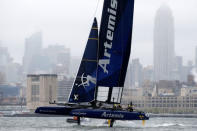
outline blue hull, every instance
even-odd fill
[[[38,107],[35,111],[35,113],[42,114],[57,115],[63,115],[68,116],[70,114],[71,110],[75,109],[77,108],[68,107],[64,106],[66,107]]]
[[[35,113],[42,114],[56,115],[73,116],[84,117],[88,118],[105,119],[123,120],[147,120],[150,118],[143,112],[139,112],[135,111],[131,112],[122,110],[118,110],[102,109],[82,109],[71,107],[67,106],[69,107],[38,107],[35,112]]]
[[[105,119],[123,120],[147,120],[150,118],[143,112],[135,112],[137,111],[130,112],[122,110],[109,110],[103,109],[105,110],[101,109],[75,109],[71,111],[70,114],[72,116],[84,117],[88,118]]]

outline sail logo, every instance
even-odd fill
[[[91,77],[93,76],[87,75],[87,77],[84,76],[84,74],[83,72],[81,79],[81,83],[82,84],[78,85],[78,87],[83,86],[84,88],[90,86],[90,83],[96,84],[96,78]]]
[[[74,99],[75,101],[79,99],[79,95],[78,94],[74,94]]]
[[[118,1],[116,0],[111,0],[110,6],[107,11],[108,11],[109,15],[108,25],[107,30],[106,37],[106,41],[104,43],[104,57],[105,55],[106,59],[100,59],[99,62],[99,66],[103,69],[104,73],[107,73],[108,75],[107,65],[111,64],[110,63],[111,53],[110,55],[109,51],[112,47],[112,43],[115,29],[116,22],[116,18],[118,5]]]

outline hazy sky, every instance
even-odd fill
[[[39,31],[43,31],[43,47],[57,43],[70,48],[73,56],[81,56],[84,50],[90,29],[98,2],[99,2],[99,6],[96,15],[100,22],[100,19],[102,10],[103,0],[0,0],[0,40],[2,41],[2,45],[8,47],[11,55],[16,61],[21,63],[24,52],[24,42],[25,38],[30,36],[33,32]],[[156,11],[162,4],[167,3],[172,10],[175,21],[175,45],[176,55],[183,55],[185,61],[194,59],[194,49],[197,44],[197,0],[135,0],[134,25],[133,31],[132,52],[131,57],[135,58],[139,57],[142,63],[147,65],[153,63],[153,27]]]

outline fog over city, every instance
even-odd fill
[[[39,129],[39,125],[49,128],[55,129],[51,123],[67,130],[66,120],[61,125],[54,123],[54,117],[43,119],[39,114],[45,114],[76,116],[70,121],[80,124],[80,117],[88,118],[109,119],[108,124],[112,123],[116,120],[144,120],[149,117],[144,113],[150,113],[153,121],[148,128],[152,130],[152,125],[156,129],[163,126],[165,131],[168,124],[174,129],[183,129],[183,124],[186,130],[193,126],[195,121],[190,120],[190,124],[187,124],[183,118],[197,118],[197,4],[197,0],[83,0],[0,0],[0,125],[1,129],[9,130],[13,123],[13,129],[21,130],[25,127]],[[39,117],[41,118],[25,121],[31,126],[26,126],[22,117]],[[9,117],[16,117],[21,116],[22,121],[14,120],[17,122],[25,125],[15,124]],[[161,125],[157,122],[160,118],[162,120]],[[171,116],[174,124],[170,124]],[[183,121],[177,121],[178,116]],[[10,124],[3,124],[10,120]],[[100,37],[98,36],[99,30],[100,26]],[[130,40],[132,32],[132,43]],[[7,117],[6,119],[1,119],[1,117]],[[43,124],[39,120],[47,123]],[[163,117],[169,117],[164,120]],[[98,123],[96,127],[99,130]],[[129,54],[131,55],[129,62]],[[131,52],[129,48],[131,45]]]
[[[22,63],[22,59],[24,52],[25,38],[38,31],[42,31],[43,37],[43,46],[45,47],[56,44],[63,45],[71,49],[71,55],[81,57],[87,40],[97,5],[98,3],[98,8],[96,15],[99,22],[101,16],[103,0],[0,0],[0,37],[1,45],[8,47],[9,52],[16,62]],[[132,58],[140,58],[140,61],[145,65],[153,64],[153,31],[156,12],[161,5],[166,4],[171,8],[174,17],[175,25],[175,51],[176,55],[183,56],[184,63],[189,60],[194,60],[194,49],[197,44],[197,36],[196,38],[197,30],[197,7],[196,9],[197,1],[195,0],[136,0],[135,3],[134,26],[133,31],[132,54]]]

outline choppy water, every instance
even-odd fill
[[[141,121],[134,121],[130,122],[126,121],[118,121],[115,123],[113,128],[109,128],[104,122],[103,120],[98,120],[92,119],[88,121],[84,122],[83,121],[81,126],[79,126],[75,124],[68,124],[66,121],[67,117],[0,117],[0,131],[79,131],[77,130],[84,131],[197,131],[197,119],[195,118],[151,118],[148,122],[147,120],[145,126],[143,126]]]

